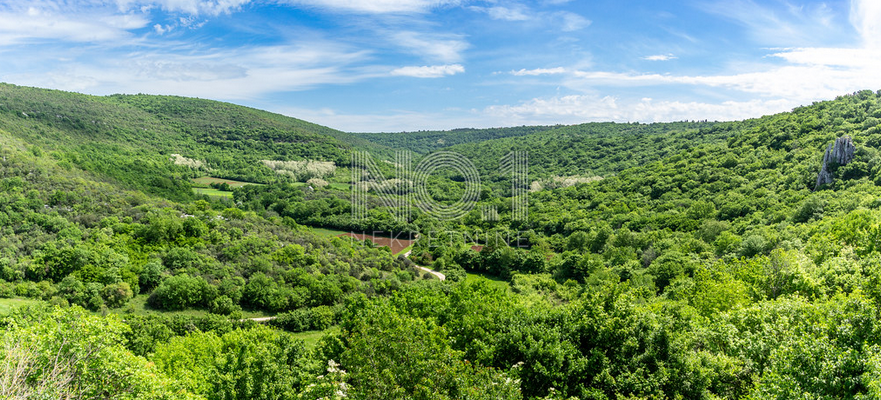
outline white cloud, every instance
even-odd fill
[[[636,87],[662,85],[685,85],[734,90],[750,96],[757,95],[764,99],[786,99],[790,102],[804,104],[859,90],[881,88],[881,74],[876,73],[881,69],[881,48],[872,47],[881,36],[881,4],[871,0],[853,0],[851,9],[852,14],[851,21],[864,38],[864,47],[852,48],[816,47],[778,49],[768,54],[768,58],[784,61],[783,66],[778,63],[766,63],[752,66],[750,71],[728,74],[702,75],[682,75],[646,73],[627,73],[603,71],[586,71],[570,70],[564,83],[568,87],[579,90],[590,89],[600,86]],[[791,38],[803,36],[818,28],[802,26],[796,23],[785,23],[770,27],[758,27],[762,24],[785,21],[782,17],[749,1],[737,1],[728,11],[737,19],[746,24],[752,24],[759,31],[766,29],[785,29]],[[826,11],[822,8],[808,13],[801,9],[789,10],[790,16],[800,22],[817,20]],[[672,54],[644,57],[645,60],[663,61],[675,58]],[[748,10],[755,15],[745,15]]]
[[[522,10],[518,9],[496,6],[498,7],[491,7],[486,10],[489,15],[492,19],[500,20],[513,21],[524,21],[530,19]]]
[[[193,15],[201,15],[216,16],[222,14],[227,14],[238,9],[242,6],[250,2],[250,0],[145,0],[117,0],[118,9],[125,11],[134,10],[145,10],[155,6],[169,12],[176,12]]]
[[[816,45],[840,39],[842,35],[837,25],[833,23],[835,16],[835,12],[823,3],[812,6],[796,6],[783,2],[770,2],[760,4],[752,0],[726,0],[710,3],[704,3],[701,7],[708,12],[733,21],[746,28],[746,32],[756,42],[772,46],[794,46]],[[780,9],[774,9],[767,3],[778,4],[783,3],[784,7]],[[876,0],[853,0],[870,2]]]
[[[395,132],[425,130],[452,129],[464,127],[491,127],[484,118],[473,115],[457,115],[454,119],[446,112],[418,112],[402,110],[394,110],[380,114],[353,114],[327,108],[317,109],[291,108],[272,110],[279,113],[348,132]]]
[[[677,59],[677,57],[672,54],[668,53],[669,54],[664,54],[654,55],[643,57],[644,60],[653,61],[665,61]]]
[[[522,6],[510,7],[497,6],[491,7],[481,7],[473,6],[469,9],[476,11],[486,13],[491,19],[507,21],[524,21],[532,19],[534,16],[528,15],[529,11]]]
[[[241,79],[247,77],[247,69],[240,65],[218,62],[201,62],[194,60],[170,61],[145,59],[131,63],[135,75],[158,81],[173,81],[177,82],[196,81],[216,81]]]
[[[508,121],[508,125],[530,124],[573,123],[596,121],[641,122],[662,122],[703,119],[714,120],[736,120],[789,110],[799,103],[785,100],[753,100],[740,102],[730,101],[717,104],[701,102],[657,101],[647,98],[636,100],[621,100],[612,96],[580,95],[570,95],[545,98],[536,98],[518,105],[490,106],[483,111],[488,117]]]
[[[452,75],[465,72],[464,66],[457,64],[451,65],[425,66],[409,66],[396,69],[390,72],[392,76],[404,76],[422,78],[435,78]]]
[[[115,4],[92,0],[84,0],[73,2],[58,0],[47,0],[38,2],[0,3],[0,46],[41,41],[56,41],[85,43],[89,42],[120,46],[130,42],[121,40],[136,38],[132,31],[152,26],[154,31],[161,35],[172,29],[172,25],[151,24],[149,11],[154,8],[160,8],[168,12],[182,13],[190,17],[180,19],[185,22],[189,21],[191,26],[200,26],[192,24],[196,15],[209,15],[213,16],[234,11],[251,0],[117,0]]]
[[[0,4],[0,8],[9,11],[21,11],[28,8],[32,11],[65,14],[75,13],[79,14],[85,11],[100,11],[104,13],[111,11],[116,14],[123,14],[138,13],[145,14],[153,8],[158,8],[170,12],[197,15],[207,15],[214,16],[235,11],[252,0],[118,0],[112,1],[88,0],[69,1],[63,0],[44,0],[40,1],[19,2],[21,4]]]
[[[439,7],[450,5],[459,3],[457,0],[286,0],[290,4],[314,7],[337,11],[374,14],[391,13],[425,13]]]
[[[473,6],[469,9],[479,12],[486,13],[491,19],[514,22],[530,21],[543,24],[550,27],[555,27],[565,32],[572,32],[586,28],[591,24],[591,21],[577,14],[568,11],[550,12],[539,12],[528,9],[524,6],[515,4],[510,6],[502,7],[504,6],[483,7]]]
[[[408,50],[429,60],[444,62],[458,62],[462,60],[462,53],[470,46],[467,42],[463,40],[457,35],[441,35],[415,32],[411,31],[398,32],[393,33],[390,38],[395,44]]]
[[[881,67],[881,49],[858,49],[836,48],[799,48],[795,49],[791,49],[771,54],[770,56],[784,59],[790,63],[817,66],[833,66],[855,68],[877,68]]]
[[[854,66],[847,68],[832,67],[824,65],[791,65],[771,68],[759,71],[727,75],[698,75],[694,76],[647,74],[633,74],[599,71],[574,71],[565,85],[573,88],[603,86],[631,87],[665,85],[687,85],[729,89],[766,98],[783,98],[802,103],[831,98],[842,94],[864,89],[872,89],[881,88],[881,74],[875,73],[881,65],[881,61],[864,68]]]
[[[554,68],[543,68],[533,69],[529,70],[523,69],[516,71],[511,71],[510,73],[515,76],[530,76],[547,75],[562,74],[567,72],[566,68],[559,67]]]
[[[577,14],[569,12],[560,12],[552,14],[559,19],[560,26],[562,31],[567,32],[572,32],[583,29],[587,27],[591,24],[591,21]]]
[[[850,20],[852,24],[862,36],[864,47],[872,49],[881,49],[881,3],[876,0],[851,0]]]
[[[155,24],[153,27],[157,34],[162,35],[172,30],[174,28],[171,26],[167,25],[163,27],[163,25],[159,24]]]
[[[46,87],[97,94],[134,93],[168,94],[228,100],[254,99],[269,93],[304,90],[320,85],[347,84],[369,78],[387,76],[387,70],[356,67],[369,53],[326,42],[313,42],[305,45],[256,48],[221,49],[193,54],[175,54],[163,52],[145,52],[122,57],[108,55],[98,59],[90,59],[88,63],[70,62],[44,70],[37,68],[17,73],[0,73],[0,81],[8,81],[23,85]],[[35,66],[48,64],[43,57],[52,57],[47,55],[34,55],[26,63]]]
[[[113,15],[100,18],[100,22],[104,23],[109,27],[125,30],[134,30],[146,27],[150,23],[149,19],[142,15],[130,14],[125,14],[123,15]]]
[[[61,40],[73,42],[103,42],[116,41],[130,36],[128,29],[134,29],[146,26],[148,21],[142,17],[134,16],[105,16],[100,18],[88,17],[76,14],[58,14],[51,11],[29,8],[26,12],[0,10],[0,45],[16,44],[44,39]]]
[[[704,102],[659,101],[648,98],[636,99],[622,99],[611,96],[585,95],[573,95],[537,98],[515,105],[490,106],[479,110],[445,110],[437,112],[417,112],[400,110],[381,114],[350,114],[329,109],[284,109],[275,111],[349,132],[393,132],[421,130],[451,129],[464,127],[485,128],[505,126],[571,124],[589,122],[664,122],[706,119],[713,121],[738,120],[787,111],[802,104],[786,100],[767,100],[729,101],[716,104]]]

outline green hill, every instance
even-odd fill
[[[495,139],[526,136],[534,133],[552,130],[557,127],[551,126],[520,126],[522,127],[475,129],[457,129],[446,131],[425,131],[390,133],[358,133],[352,134],[370,142],[395,149],[406,149],[418,154],[423,154],[461,144],[482,142]]]
[[[731,133],[731,128],[728,124],[679,122],[646,124],[592,123],[561,127],[516,138],[505,138],[452,146],[446,150],[458,152],[473,160],[479,170],[488,172],[498,168],[498,160],[510,151],[524,151],[529,154],[530,174],[533,178],[547,178],[555,176],[608,176],[622,170],[655,161],[703,144],[724,142]]]
[[[352,140],[348,134],[292,118],[227,103],[179,97],[138,95],[117,95],[102,97],[0,84],[0,127],[10,135],[49,152],[64,165],[70,164],[131,188],[181,199],[190,197],[188,178],[209,174],[222,178],[264,183],[278,180],[280,176],[262,164],[260,160],[307,160],[330,161],[342,166],[348,163]],[[195,161],[200,168],[177,165],[171,161],[173,153]]]

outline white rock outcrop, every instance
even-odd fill
[[[846,165],[853,161],[855,150],[855,146],[850,136],[844,136],[829,144],[824,155],[819,175],[816,182],[815,191],[822,185],[832,183],[834,178],[829,170],[833,163],[841,166]]]

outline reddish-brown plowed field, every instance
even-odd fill
[[[379,247],[386,246],[390,248],[393,254],[397,254],[414,243],[416,240],[409,240],[402,238],[393,238],[357,233],[345,233],[339,236],[348,236],[360,240],[370,240]]]

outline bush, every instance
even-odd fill
[[[14,291],[16,296],[31,298],[41,298],[42,292],[35,282],[26,281],[28,282],[22,282],[16,285]]]
[[[129,284],[125,282],[121,282],[119,283],[111,284],[104,287],[102,292],[106,305],[111,308],[117,308],[126,304],[133,296],[133,292]]]
[[[744,257],[751,257],[765,252],[768,245],[767,241],[764,236],[755,234],[746,237],[741,244],[738,254]]]
[[[280,328],[290,332],[301,332],[313,329],[313,314],[311,310],[307,308],[301,308],[277,315],[276,319],[272,321],[272,324]]]
[[[39,297],[43,299],[43,300],[47,300],[53,297],[58,291],[55,285],[48,281],[42,281],[37,284],[37,290],[40,292]]]
[[[283,310],[287,304],[287,298],[284,291],[279,288],[277,283],[271,278],[262,273],[256,273],[250,277],[242,292],[242,302],[255,308],[267,310]]]
[[[213,298],[208,299],[206,295],[210,295],[210,286],[204,279],[184,274],[166,278],[151,295],[148,300],[149,305],[156,308],[168,310],[181,310],[192,306],[203,305],[207,302],[213,300]]]
[[[87,308],[92,311],[96,311],[100,309],[105,306],[103,299],[98,295],[93,295],[87,300],[86,305]]]
[[[67,307],[69,306],[69,302],[65,299],[56,295],[49,300],[49,304],[60,307]]]
[[[139,276],[139,281],[140,285],[145,292],[158,286],[161,281],[162,277],[163,266],[159,260],[153,260],[145,265]]]
[[[0,281],[0,298],[12,298],[15,294],[15,284],[8,282]]]
[[[215,314],[225,315],[229,315],[233,314],[242,310],[240,306],[227,296],[223,295],[218,297],[212,302],[210,311]]]
[[[325,306],[320,306],[311,309],[311,316],[312,324],[311,329],[318,330],[324,330],[334,325],[336,312],[333,307]]]
[[[792,217],[793,222],[803,223],[822,218],[826,204],[826,202],[816,196],[810,196],[800,204],[798,208]]]
[[[655,284],[658,290],[662,292],[673,280],[681,275],[689,276],[693,273],[695,266],[688,256],[677,252],[669,252],[660,256],[654,260],[648,270],[655,278]]]

